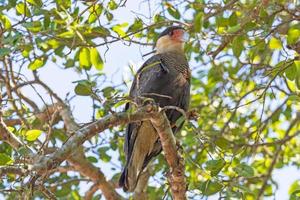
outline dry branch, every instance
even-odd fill
[[[184,170],[184,163],[182,158],[178,152],[176,146],[176,141],[174,136],[169,122],[165,113],[163,112],[161,113],[156,113],[151,119],[151,121],[157,131],[159,135],[165,157],[169,166],[170,166],[170,174],[168,178],[171,186],[172,195],[174,200],[182,200],[186,199],[186,182]]]
[[[175,200],[186,199],[185,193],[186,191],[186,185],[184,171],[184,166],[181,158],[176,149],[176,142],[174,137],[168,120],[164,112],[159,112],[158,106],[152,105],[148,105],[143,107],[132,113],[128,113],[124,112],[111,114],[74,132],[72,136],[68,140],[59,150],[48,156],[37,159],[32,168],[32,170],[42,174],[57,167],[62,162],[67,159],[71,162],[74,167],[84,175],[91,178],[93,181],[98,180],[105,182],[99,182],[99,187],[102,191],[104,195],[110,196],[112,194],[106,194],[106,192],[114,191],[113,187],[106,181],[104,176],[97,168],[90,164],[90,168],[85,168],[89,165],[83,163],[88,162],[83,156],[80,160],[78,156],[74,156],[74,149],[78,149],[84,142],[93,136],[109,128],[123,124],[126,124],[132,122],[144,120],[151,120],[159,134],[166,159],[171,169],[171,174],[168,181],[170,182],[173,196]],[[120,197],[112,195],[110,199],[117,199]]]

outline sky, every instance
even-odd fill
[[[129,46],[123,45],[121,41],[110,45],[109,46],[109,50],[106,54],[106,58],[104,70],[108,77],[113,76],[112,80],[113,84],[121,83],[123,78],[124,77],[128,77],[128,67],[129,63],[133,64],[138,68],[145,60],[141,57],[142,53],[146,53],[151,50],[150,47],[142,47],[133,43]],[[40,78],[47,83],[47,85],[53,89],[60,97],[65,98],[67,93],[74,90],[75,84],[71,82],[85,78],[77,73],[72,69],[62,69],[52,63],[49,63],[39,71]],[[295,180],[300,179],[300,173],[295,167],[288,167],[281,170],[274,170],[274,178],[279,185],[279,189],[276,193],[275,199],[284,200],[288,198],[288,189]],[[89,122],[91,121],[92,105],[92,101],[87,97],[76,97],[71,103],[71,108],[73,111],[76,121],[80,123]],[[121,8],[114,14],[116,19],[121,22],[120,23],[133,20],[136,12],[143,13],[148,13],[147,3],[137,3],[137,1],[127,1],[126,7]],[[25,88],[24,93],[28,94],[41,103],[42,103],[35,93],[31,88]],[[101,167],[106,175],[110,173],[110,172],[102,162]],[[106,46],[98,49],[102,56],[106,50]],[[208,197],[209,200],[217,199],[218,196]],[[274,199],[273,197],[269,199]]]

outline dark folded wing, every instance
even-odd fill
[[[190,84],[188,80],[185,84],[178,82],[178,76],[180,79],[180,73],[172,66],[165,62],[164,58],[159,54],[157,54],[148,59],[138,71],[136,75],[130,90],[130,96],[140,105],[143,101],[142,97],[147,97],[151,98],[162,107],[170,105],[179,107],[184,110],[188,109],[190,93]],[[135,141],[140,125],[140,123],[130,123],[127,127],[125,138],[125,142],[124,149],[127,156],[127,161],[131,157],[132,151]],[[178,111],[174,110],[168,110],[166,113],[171,125],[174,125],[176,121],[181,115]],[[158,154],[161,150],[161,146],[159,141],[156,142],[158,143],[154,145],[153,152],[148,156],[149,158],[145,160],[145,164],[154,156]],[[174,127],[172,131],[176,132],[180,129],[181,125],[180,127]],[[130,108],[130,104],[126,105],[126,109]],[[176,62],[176,57],[172,60]],[[173,61],[172,65],[175,63]]]

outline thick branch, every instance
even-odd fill
[[[98,133],[112,127],[137,121],[146,120],[151,120],[156,129],[159,134],[166,159],[171,169],[171,173],[169,179],[171,186],[173,198],[176,200],[186,199],[185,192],[186,194],[186,184],[184,170],[184,165],[181,156],[177,153],[176,142],[171,129],[168,119],[163,111],[159,112],[155,105],[147,105],[130,114],[125,112],[111,114],[74,132],[74,133],[64,145],[57,151],[47,157],[40,158],[34,163],[36,163],[31,169],[41,174],[58,166],[62,162],[67,159],[72,163],[74,167],[84,175],[90,177],[93,181],[98,180],[96,181],[102,180],[106,182],[103,184],[98,184],[103,193],[114,191],[112,186],[106,181],[104,176],[96,167],[92,166],[88,169],[85,167],[90,166],[83,163],[84,162],[89,162],[83,157],[80,159],[72,156],[74,149],[77,149],[87,140]]]
[[[176,146],[176,141],[174,136],[168,119],[165,113],[163,111],[162,113],[158,113],[151,118],[151,121],[157,131],[159,135],[165,157],[169,166],[170,166],[171,170],[170,169],[171,172],[169,178],[169,182],[171,186],[172,195],[174,200],[185,200],[186,198],[186,182],[184,170],[184,163],[182,158],[178,152]]]
[[[138,121],[148,119],[153,115],[153,106],[149,105],[131,114],[125,112],[112,114],[108,115],[105,117],[76,131],[62,147],[57,151],[47,157],[42,157],[38,159],[32,169],[40,173],[50,170],[58,166],[62,162],[68,158],[74,151],[76,149],[81,145],[87,140],[98,133],[115,126],[123,124],[126,124],[130,122]]]
[[[102,192],[106,199],[110,200],[114,200],[121,199],[121,196],[116,192],[114,188],[106,179],[104,175],[101,171],[101,170],[96,167],[86,159],[83,148],[79,146],[67,160],[70,163],[74,166],[75,170],[80,172],[82,175],[90,178]],[[75,121],[70,110],[66,105],[62,105],[63,108],[61,109],[60,114],[65,124],[65,126],[67,130],[68,135],[70,135],[79,129],[78,125]]]

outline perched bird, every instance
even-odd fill
[[[155,44],[156,53],[146,61],[138,71],[131,87],[129,95],[139,105],[143,105],[143,99],[140,97],[152,98],[160,107],[169,106],[176,106],[186,111],[188,110],[190,95],[190,70],[184,52],[183,44],[187,40],[184,28],[177,26],[172,26],[164,30],[159,36]],[[152,158],[158,155],[162,150],[161,144],[157,133],[150,121],[141,121],[143,122],[129,123],[126,130],[124,150],[126,155],[126,163],[119,181],[119,185],[126,191],[134,191],[140,175]],[[178,127],[174,123],[183,115],[176,110],[171,109],[166,111],[166,113],[171,125],[173,133],[179,132],[182,124]],[[129,109],[131,104],[127,104],[125,110]]]

